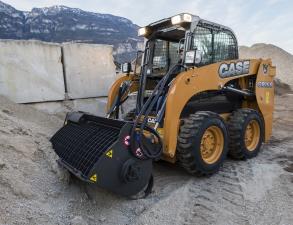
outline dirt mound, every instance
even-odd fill
[[[103,190],[95,186],[89,185],[70,176],[68,172],[59,167],[56,162],[57,157],[53,151],[49,140],[56,130],[62,126],[63,122],[59,117],[52,116],[42,113],[27,105],[18,105],[0,96],[0,191],[0,224],[96,224],[129,224],[144,211],[168,193],[172,193],[173,188],[178,188],[182,183],[177,183],[178,178],[184,183],[188,176],[180,176],[181,172],[174,171],[161,174],[161,172],[157,173],[156,178],[160,180],[164,188],[155,187],[156,192],[150,198],[136,201],[131,201]]]
[[[47,201],[59,191],[63,189],[62,182],[57,183],[58,178],[62,179],[63,175],[69,175],[66,173],[62,173],[55,162],[56,157],[52,150],[48,140],[60,123],[60,119],[39,112],[28,106],[15,104],[3,97],[0,97],[0,103],[1,107],[0,112],[0,187],[1,190],[0,195],[0,224],[26,224],[38,221],[40,224],[49,219],[48,211],[46,207]]]
[[[106,225],[119,224],[215,224],[219,225],[240,224],[291,224],[293,216],[290,210],[293,206],[293,176],[291,172],[293,151],[292,147],[293,105],[292,96],[283,96],[277,99],[274,136],[270,144],[265,146],[258,157],[249,161],[237,161],[227,160],[220,172],[208,178],[196,178],[189,175],[177,166],[163,162],[155,163],[154,168],[155,187],[149,198],[132,201],[110,193],[95,186],[87,184],[72,177],[68,173],[57,166],[56,157],[51,147],[49,140],[52,135],[63,123],[59,118],[42,113],[26,105],[17,105],[0,96],[0,224],[58,224],[87,225],[102,224]]]
[[[273,64],[277,66],[277,73],[276,78],[279,79],[278,84],[281,82],[281,83],[288,84],[292,89],[293,85],[293,55],[278,47],[270,44],[265,44],[259,43],[261,44],[255,44],[250,47],[244,46],[240,46],[239,49],[240,58],[271,58],[273,62]],[[283,88],[283,86],[276,86],[278,90],[276,91],[281,92],[286,92],[289,90],[288,87]]]
[[[283,95],[286,94],[291,93],[293,92],[291,86],[285,83],[281,82],[281,80],[277,78],[274,79],[275,90],[275,94],[279,95]]]

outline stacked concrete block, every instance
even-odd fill
[[[116,78],[115,66],[112,54],[113,47],[108,45],[103,45],[72,43],[66,43],[62,45],[36,41],[28,41],[0,40],[0,95],[6,96],[15,102],[20,103],[30,103],[34,107],[45,112],[62,116],[67,112],[72,111],[82,111],[100,116],[105,116],[106,98],[109,89]]]
[[[109,45],[86,44],[74,43],[67,43],[63,45],[64,66],[68,96],[70,99],[91,98],[106,96],[111,85],[115,80],[116,73],[115,72],[115,66],[112,55],[113,47]]]
[[[106,112],[107,98],[94,98],[92,99],[79,99],[73,100],[73,111],[81,111],[85,112],[98,116],[105,116],[106,114]]]
[[[66,113],[68,112],[75,111],[81,111],[92,114],[98,116],[105,116],[106,112],[106,110],[107,98],[92,98],[88,99],[79,99],[67,101],[52,102],[48,102],[38,103],[31,104],[31,106],[37,109],[46,113],[51,114],[59,115],[63,118],[64,118]]]
[[[38,41],[23,41],[1,40],[0,43],[0,94],[5,96],[17,103],[26,103],[63,100],[65,92],[64,89],[64,83],[61,59],[61,49],[59,45],[46,43]]]

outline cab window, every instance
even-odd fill
[[[217,31],[219,32],[214,32],[214,50],[215,54],[214,58],[214,62],[217,62],[226,60],[230,60],[238,58],[238,54],[237,44],[233,34],[229,31]]]
[[[157,39],[156,38],[154,46],[154,50],[152,62],[152,74],[155,75],[165,75],[171,67],[178,63],[179,60],[179,56],[177,51],[179,43],[175,42],[171,42],[163,40]]]
[[[211,29],[206,28],[198,26],[195,30],[195,34],[193,39],[192,48],[194,50],[199,50],[201,54],[202,58],[200,65],[206,65],[212,63],[213,58],[212,57],[213,50],[212,41],[212,33]]]
[[[198,25],[194,31],[194,34],[192,42],[192,49],[198,51],[201,55],[201,62],[196,66],[201,66],[210,64],[222,61],[236,59],[238,58],[238,50],[237,43],[236,39],[231,31],[227,30],[217,30],[210,27],[205,27],[202,25]]]

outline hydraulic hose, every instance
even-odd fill
[[[163,148],[162,140],[160,136],[155,129],[152,128],[147,125],[148,121],[148,117],[156,103],[157,103],[159,98],[164,94],[166,85],[167,85],[170,77],[178,69],[185,66],[178,64],[170,69],[163,79],[162,78],[154,89],[151,95],[145,103],[137,116],[132,128],[130,136],[130,145],[134,155],[141,159],[157,159],[161,156]],[[144,131],[148,131],[157,138],[157,143],[152,143],[152,144],[144,142],[145,138]],[[144,117],[141,123],[140,120],[143,115]],[[142,154],[137,154],[139,152]]]
[[[121,105],[127,100],[128,96],[124,99],[122,99],[122,98],[128,90],[129,92],[130,84],[130,83],[123,82],[118,91],[118,93],[112,106],[108,112],[107,115],[107,117],[110,117],[114,112],[115,114],[115,118],[118,119],[119,115],[119,106]]]

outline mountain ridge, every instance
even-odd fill
[[[115,60],[120,62],[129,61],[134,57],[137,50],[141,48],[143,40],[142,38],[137,37],[137,32],[138,26],[128,19],[126,18],[113,15],[93,12],[88,12],[77,8],[73,8],[62,5],[57,5],[49,7],[39,8],[34,8],[30,11],[20,11],[10,5],[0,1],[0,39],[33,39],[50,42],[55,42],[59,43],[72,41],[79,42],[101,44],[109,44],[114,46],[114,54]]]

